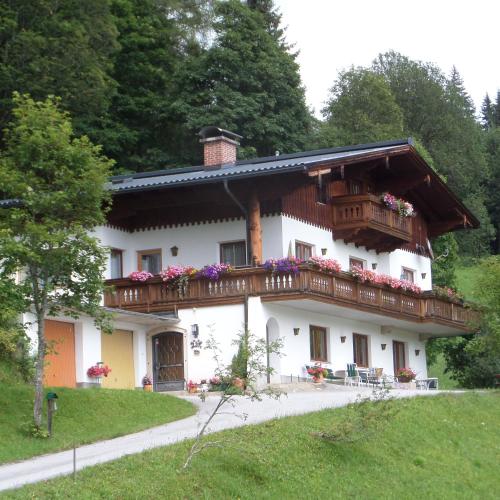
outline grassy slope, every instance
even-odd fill
[[[17,460],[53,451],[70,448],[75,444],[81,444],[121,435],[145,429],[153,426],[187,417],[195,413],[195,408],[191,403],[169,396],[130,390],[82,389],[69,389],[59,388],[55,389],[59,397],[58,408],[53,421],[53,436],[49,439],[35,439],[28,436],[24,428],[32,420],[33,388],[27,385],[13,382],[13,372],[5,365],[0,365],[0,463]],[[44,419],[47,413],[44,407]]]
[[[223,448],[210,448],[194,459],[191,470],[184,473],[178,472],[187,452],[189,442],[146,452],[82,471],[74,483],[71,478],[62,478],[24,488],[10,493],[13,498],[252,498],[436,498],[496,498],[500,485],[498,466],[500,462],[500,392],[485,394],[457,394],[395,401],[398,411],[382,431],[358,442],[330,444],[311,435],[312,431],[328,431],[344,409],[324,411],[308,415],[271,421],[267,423],[223,432],[211,438],[227,442]]]

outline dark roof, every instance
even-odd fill
[[[330,161],[336,161],[374,153],[390,152],[394,148],[413,144],[411,139],[399,140],[317,150],[239,161],[233,164],[224,165],[219,168],[206,169],[202,166],[183,168],[176,168],[158,171],[116,176],[112,177],[107,187],[114,193],[150,190],[162,187],[219,182],[224,179],[236,179],[302,170],[312,166]]]

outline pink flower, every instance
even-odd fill
[[[147,271],[134,271],[128,276],[130,280],[144,282],[153,277],[153,274],[152,274]]]
[[[316,256],[313,257],[310,257],[308,262],[316,266],[321,270],[327,272],[341,272],[341,266],[337,260]]]

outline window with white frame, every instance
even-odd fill
[[[313,245],[304,242],[296,241],[295,244],[295,257],[301,260],[306,261],[313,256]]]

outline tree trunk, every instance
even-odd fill
[[[38,331],[38,344],[35,379],[35,388],[34,411],[33,415],[34,417],[34,423],[37,427],[41,427],[42,423],[43,397],[43,382],[44,368],[45,346],[45,321],[43,313],[37,313]]]

